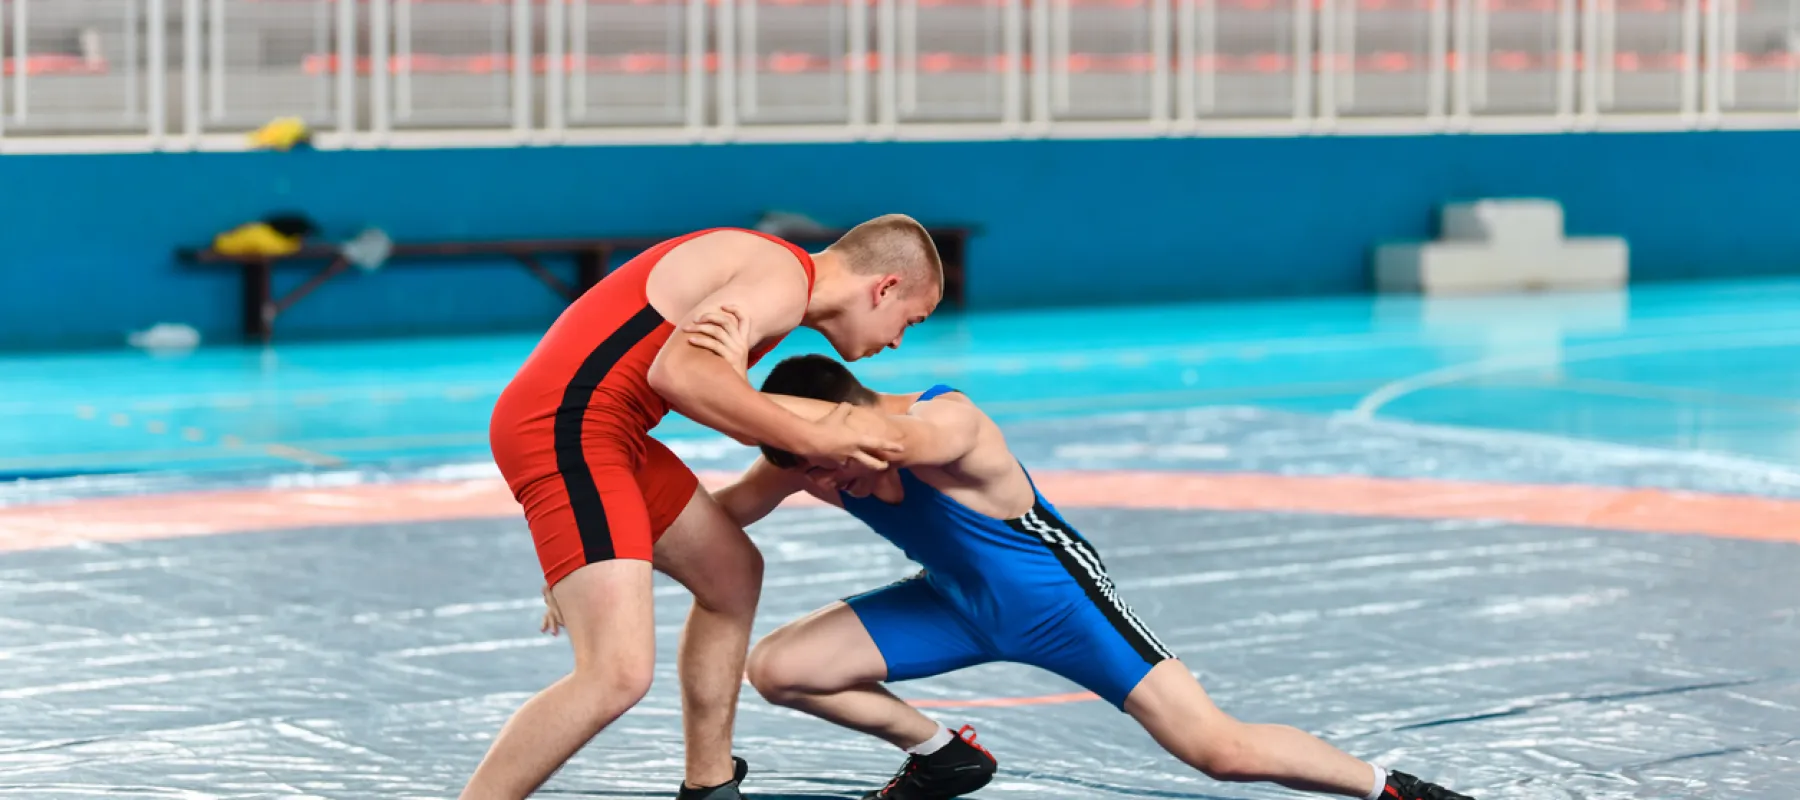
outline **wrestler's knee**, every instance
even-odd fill
[[[808,670],[805,657],[795,649],[793,639],[778,630],[756,644],[747,661],[747,676],[752,685],[765,700],[775,705],[789,706],[806,693],[806,681]]]
[[[759,603],[765,567],[764,556],[740,531],[738,535],[741,546],[732,546],[726,556],[712,563],[714,567],[710,572],[712,580],[702,582],[702,588],[695,592],[696,601],[709,610],[723,615],[753,617]]]
[[[576,690],[574,705],[571,710],[584,717],[610,719],[635,706],[647,695],[654,681],[654,652],[646,647],[642,653],[622,652],[616,648],[603,660],[595,659],[587,660],[564,679]]]

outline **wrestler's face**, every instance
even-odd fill
[[[857,498],[866,497],[871,493],[884,472],[870,469],[853,460],[847,465],[842,466],[812,462],[807,463],[804,468],[804,475],[810,483],[827,494],[840,491]]]
[[[884,349],[899,347],[907,329],[927,318],[936,308],[941,298],[941,290],[935,285],[908,288],[900,276],[891,274],[878,277],[870,281],[858,298],[858,304],[841,316],[819,327],[840,357],[847,361],[854,361],[874,355]]]

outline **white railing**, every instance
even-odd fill
[[[1800,127],[1800,0],[0,0],[0,149],[7,152],[242,148],[246,132],[279,115],[306,118],[326,147],[633,141],[830,140],[1470,131]]]

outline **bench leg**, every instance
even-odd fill
[[[611,252],[609,248],[598,248],[576,254],[577,275],[576,298],[601,281],[604,277],[606,268]]]
[[[572,302],[580,296],[580,289],[571,289],[540,263],[533,254],[525,252],[518,252],[513,254],[514,258],[523,266],[549,288],[567,301]]]
[[[267,343],[272,339],[272,325],[275,313],[272,297],[272,272],[270,263],[265,260],[246,261],[242,265],[242,304],[241,308],[243,333],[246,340]]]
[[[960,234],[941,237],[937,242],[944,273],[944,290],[941,302],[952,308],[963,308],[965,303],[966,261],[966,237]]]

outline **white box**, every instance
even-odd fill
[[[1443,210],[1441,240],[1427,243],[1399,243],[1378,246],[1375,259],[1377,289],[1383,292],[1412,292],[1428,294],[1463,294],[1495,292],[1614,289],[1623,287],[1628,279],[1628,244],[1620,237],[1586,237],[1571,239],[1563,237],[1561,206],[1554,201],[1537,199],[1506,199],[1447,205]]]

